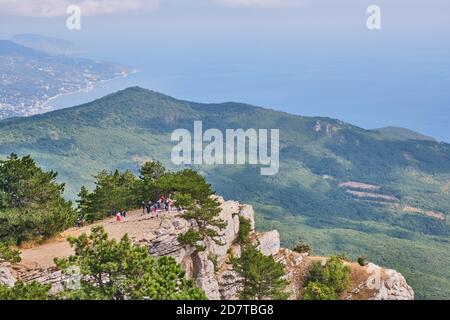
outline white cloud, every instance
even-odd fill
[[[169,4],[176,5],[181,3],[191,5],[215,5],[237,7],[262,8],[289,8],[302,6],[307,0],[0,0],[0,16],[48,17],[55,17],[67,15],[66,10],[71,5],[79,5],[83,15],[88,16],[110,14],[120,13],[139,12],[158,9],[160,5]]]
[[[71,5],[76,5],[80,6],[83,15],[90,16],[94,15],[111,14],[125,12],[129,12],[145,10],[153,10],[159,7],[159,0],[71,0],[0,0],[0,15],[32,17],[56,17],[66,15],[67,8]]]
[[[302,6],[305,2],[305,0],[214,0],[217,2],[230,6],[250,7],[263,8],[282,8],[297,7]]]

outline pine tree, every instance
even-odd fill
[[[0,240],[13,243],[18,243],[32,239],[48,238],[74,225],[76,218],[76,213],[72,207],[72,203],[67,201],[63,197],[64,185],[56,182],[57,173],[52,171],[46,172],[39,168],[30,156],[20,158],[12,153],[6,160],[0,162],[0,222]]]
[[[94,191],[90,193],[83,187],[79,194],[79,211],[85,213],[86,219],[90,222],[101,219],[118,211],[131,209],[139,206],[140,200],[140,186],[139,181],[131,171],[126,171],[122,173],[117,170],[110,174],[106,170],[102,170],[94,178],[96,179],[95,183],[96,187]]]
[[[220,204],[216,199],[210,198],[201,203],[193,202],[188,206],[186,210],[181,216],[183,218],[187,220],[193,220],[197,228],[195,230],[191,229],[187,237],[184,235],[180,236],[178,240],[182,243],[194,246],[200,251],[204,251],[205,248],[198,243],[208,238],[212,240],[219,245],[223,245],[220,239],[220,235],[219,231],[225,228],[227,224],[223,220],[219,218],[219,214],[221,211]]]
[[[255,246],[247,245],[243,250],[239,258],[231,257],[231,262],[234,270],[238,276],[234,281],[238,286],[239,299],[245,300],[286,299],[287,295],[284,291],[288,283],[284,278],[285,273],[283,264],[276,262],[272,256],[266,256],[259,251]]]
[[[160,162],[156,161],[150,161],[152,162],[147,162],[139,169],[141,183],[142,183],[141,191],[142,193],[141,198],[144,200],[149,200],[156,201],[159,195],[159,191],[157,187],[157,181],[163,177],[166,173],[166,169]]]
[[[85,186],[83,186],[78,194],[78,198],[80,198],[75,202],[79,205],[78,206],[79,217],[84,219],[90,222],[94,222],[95,218],[92,211],[92,195],[89,191]]]

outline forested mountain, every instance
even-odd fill
[[[5,157],[12,152],[22,155],[30,154],[44,168],[59,172],[58,178],[66,183],[66,196],[73,199],[82,185],[92,186],[93,175],[103,168],[137,170],[139,165],[150,159],[157,159],[172,168],[170,156],[174,144],[170,140],[171,133],[177,128],[185,128],[193,132],[194,120],[202,120],[204,129],[269,128],[280,128],[280,173],[274,176],[260,176],[260,166],[198,166],[220,195],[254,205],[257,213],[258,228],[266,230],[278,229],[286,247],[305,239],[321,254],[345,253],[353,257],[364,255],[374,262],[394,268],[403,273],[415,290],[418,298],[450,298],[450,222],[450,145],[422,139],[414,139],[417,135],[365,130],[340,121],[326,118],[302,117],[239,103],[203,104],[178,100],[162,94],[134,87],[119,92],[84,105],[26,118],[7,119],[0,122],[0,154]]]

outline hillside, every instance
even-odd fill
[[[178,212],[162,212],[159,217],[143,215],[141,210],[130,212],[125,221],[118,222],[111,218],[98,222],[94,226],[103,226],[110,237],[117,240],[128,234],[134,243],[147,246],[153,256],[172,256],[182,265],[188,277],[194,279],[197,285],[205,291],[209,299],[218,300],[238,300],[236,285],[230,285],[228,278],[235,273],[229,262],[229,252],[239,256],[243,246],[237,241],[240,224],[239,216],[246,217],[254,227],[254,212],[252,207],[233,201],[225,201],[219,197],[221,205],[220,218],[227,222],[227,227],[221,233],[221,243],[217,244],[213,241],[206,241],[206,252],[199,252],[191,247],[185,247],[178,242],[177,237],[191,227],[190,223],[182,218]],[[9,267],[0,265],[0,283],[11,283],[18,279],[53,284],[53,293],[58,291],[64,278],[59,270],[55,269],[53,259],[57,257],[67,257],[75,253],[66,240],[67,236],[77,237],[84,233],[89,234],[92,226],[70,229],[45,244],[22,250],[22,260],[20,264]],[[394,270],[384,269],[372,264],[362,266],[348,261],[344,263],[351,268],[349,289],[342,293],[341,298],[351,300],[375,299],[380,300],[410,300],[414,298],[414,291],[407,283],[403,276]],[[325,260],[325,257],[314,257],[306,253],[302,254],[281,247],[278,231],[259,233],[252,229],[250,235],[253,242],[264,255],[273,257],[284,265],[286,278],[290,284],[287,288],[290,299],[301,299],[304,285],[312,263]],[[370,277],[375,277],[377,273],[380,277],[380,287],[372,288],[368,286]],[[211,260],[212,255],[215,259]]]
[[[204,130],[211,128],[280,128],[280,173],[272,177],[259,176],[259,167],[249,166],[202,167],[198,168],[213,185],[214,189],[225,197],[254,205],[257,213],[257,228],[261,230],[279,229],[283,245],[290,247],[300,239],[310,242],[319,255],[331,255],[342,251],[353,257],[364,255],[376,263],[394,268],[404,274],[415,290],[417,298],[450,298],[450,226],[449,222],[450,202],[450,144],[404,138],[393,139],[384,133],[365,130],[334,119],[302,117],[239,103],[203,104],[178,100],[162,94],[138,88],[130,88],[84,105],[27,118],[9,119],[0,122],[0,155],[5,156],[12,152],[22,155],[31,154],[43,168],[57,170],[61,181],[69,182],[66,187],[67,197],[74,198],[82,184],[92,186],[92,175],[104,168],[137,169],[138,165],[149,159],[156,159],[175,169],[170,162],[170,154],[173,144],[169,141],[172,131],[179,128],[192,129],[194,120],[203,120]]]
[[[10,40],[15,43],[19,45],[27,47],[50,54],[57,55],[66,55],[79,54],[84,52],[81,48],[74,44],[65,40],[56,38],[48,37],[40,35],[32,34],[20,34],[12,36]]]
[[[380,133],[384,135],[388,138],[389,137],[393,139],[408,140],[414,140],[427,141],[438,142],[433,138],[405,128],[393,127],[383,127],[385,128],[374,129],[373,131]]]

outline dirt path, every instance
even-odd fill
[[[73,254],[73,250],[67,241],[67,237],[77,237],[84,233],[89,234],[92,227],[102,225],[109,235],[109,237],[119,240],[127,233],[132,240],[147,238],[149,233],[159,228],[163,219],[174,217],[174,213],[162,213],[160,218],[152,216],[142,215],[142,210],[129,212],[125,222],[117,222],[114,218],[110,218],[98,223],[80,228],[73,228],[64,232],[58,237],[44,244],[28,249],[22,249],[22,261],[20,264],[28,268],[43,268],[55,266],[53,261],[55,257],[67,257]]]

